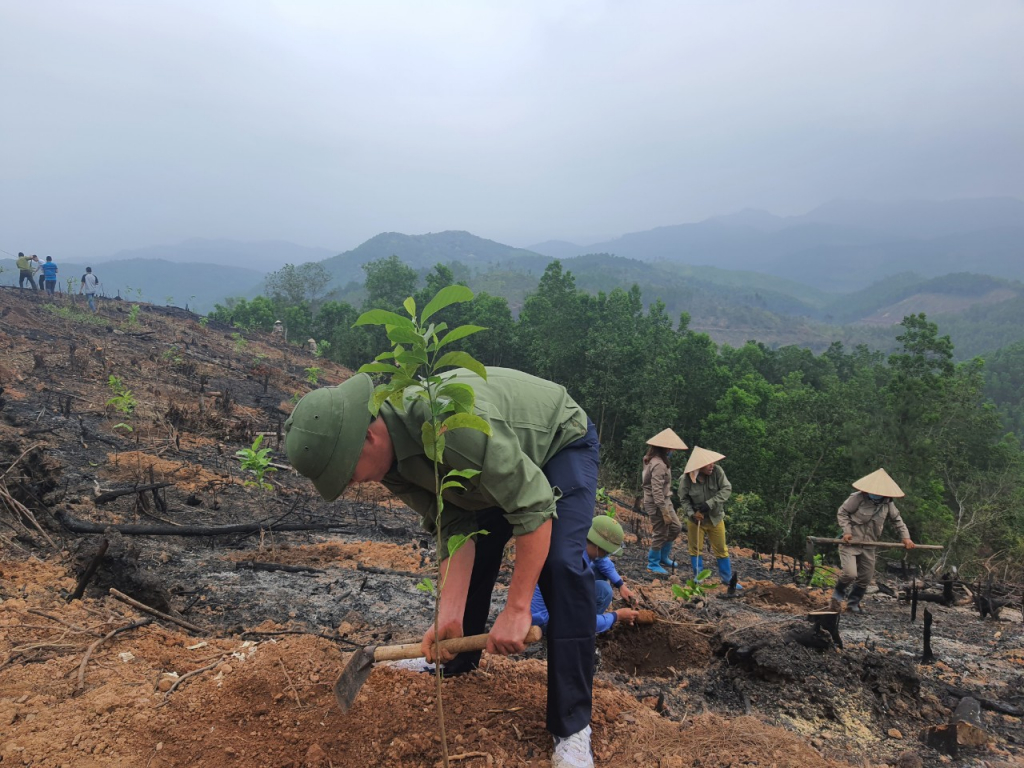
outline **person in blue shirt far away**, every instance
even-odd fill
[[[45,263],[41,266],[42,271],[41,282],[45,282],[45,289],[48,294],[52,295],[55,293],[58,269],[57,265],[52,261],[52,257],[47,256]]]
[[[640,612],[632,608],[621,608],[614,611],[607,611],[613,599],[613,587],[617,588],[623,600],[633,605],[635,597],[615,568],[609,557],[622,551],[623,529],[614,519],[606,515],[598,515],[594,520],[588,533],[584,561],[595,574],[595,631],[599,634],[606,631],[620,621],[633,626]],[[533,624],[545,629],[549,619],[549,613],[539,587],[534,590],[531,606]]]

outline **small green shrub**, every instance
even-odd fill
[[[265,474],[277,471],[270,463],[268,456],[270,452],[270,448],[260,448],[264,436],[259,434],[254,441],[251,447],[242,449],[236,452],[243,470],[251,473],[257,477],[255,481],[248,480],[244,482],[244,487],[254,486],[266,490],[272,490],[273,486],[265,480]]]
[[[173,345],[161,354],[161,358],[165,361],[178,365],[182,363],[183,359],[180,348],[176,345]]]
[[[315,386],[318,384],[318,378],[323,369],[316,367],[308,367],[304,369],[306,373],[306,381]]]
[[[42,306],[44,310],[62,319],[75,322],[91,324],[95,326],[106,326],[109,322],[104,318],[93,314],[93,313],[81,310],[72,305],[66,305],[46,304]]]
[[[108,385],[114,396],[107,401],[105,405],[113,406],[116,411],[128,417],[133,414],[138,404],[131,390],[127,388],[119,377],[110,374],[108,381]]]
[[[672,584],[672,593],[674,598],[681,600],[685,602],[697,597],[701,597],[705,595],[706,589],[703,585],[706,579],[710,577],[711,573],[710,569],[704,569],[698,573],[695,578],[688,579],[683,586],[676,584]]]
[[[597,489],[597,494],[596,498],[598,506],[602,508],[604,514],[615,519],[616,513],[616,506],[604,487],[602,487]]]
[[[810,586],[818,588],[830,588],[834,586],[837,580],[837,576],[835,572],[831,567],[824,564],[824,559],[822,554],[814,554],[814,561],[815,568],[810,581]]]

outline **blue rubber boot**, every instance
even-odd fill
[[[717,561],[720,577],[723,585],[728,586],[732,578],[731,560],[728,556],[723,558],[718,558]],[[743,589],[742,585],[737,582],[736,587],[737,591]]]
[[[696,580],[703,569],[703,566],[701,556],[690,556],[692,571],[693,569],[693,579]]]
[[[660,565],[661,555],[661,550],[652,548],[648,552],[648,561],[647,570],[654,573],[664,575],[668,575],[668,572]]]
[[[665,567],[678,568],[678,563],[671,559],[672,542],[668,542],[660,549],[660,564]]]

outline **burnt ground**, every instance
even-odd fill
[[[2,766],[434,766],[440,761],[432,677],[405,669],[386,666],[374,671],[349,714],[340,714],[330,689],[352,647],[368,643],[416,641],[430,617],[430,599],[413,586],[434,567],[434,554],[414,515],[379,488],[364,488],[333,504],[323,504],[305,481],[286,469],[275,436],[296,395],[310,390],[307,368],[319,368],[319,383],[336,384],[351,373],[263,334],[241,334],[176,309],[143,305],[134,324],[126,303],[104,302],[96,323],[52,313],[39,295],[0,287],[0,753]],[[921,664],[922,622],[910,623],[908,606],[882,593],[869,597],[870,614],[840,620],[845,649],[808,649],[794,639],[809,627],[804,614],[827,604],[827,591],[796,586],[788,573],[737,549],[733,562],[747,588],[741,598],[724,599],[720,587],[690,605],[672,599],[670,579],[648,579],[641,540],[617,559],[620,570],[660,618],[652,627],[617,627],[599,639],[600,661],[595,694],[594,744],[599,766],[1018,765],[1023,759],[1021,717],[985,709],[981,718],[991,743],[950,758],[928,749],[917,739],[923,728],[945,722],[964,690],[1014,711],[1024,706],[1024,640],[1019,609],[1004,608],[1000,620],[982,619],[970,606],[932,606],[935,664]],[[548,766],[551,742],[543,726],[545,650],[538,644],[522,659],[489,659],[480,672],[442,683],[454,765]],[[190,525],[263,524],[255,533],[195,537],[72,533],[58,522],[58,515],[105,524]],[[281,470],[268,476],[272,491],[247,486],[233,454],[264,431]],[[111,587],[197,626],[192,632],[162,619],[109,636],[146,616],[109,595]],[[109,407],[108,376],[120,376],[139,404],[129,417]],[[109,546],[81,600],[65,601],[104,538]],[[100,503],[103,492],[165,481],[169,486]],[[296,523],[330,525],[332,530],[283,532],[273,526]],[[644,523],[621,510],[627,528],[644,538]],[[253,563],[288,565],[309,570],[255,570]]]

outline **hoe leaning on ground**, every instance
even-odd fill
[[[368,678],[375,662],[417,658],[423,654],[421,642],[388,646],[368,646],[358,650],[351,656],[334,685],[334,694],[343,713],[348,711],[362,686]],[[441,648],[454,654],[470,651],[481,651],[486,649],[489,634],[480,634],[471,636],[445,640],[440,643]],[[523,641],[528,645],[539,641],[543,633],[539,626],[532,626]]]

